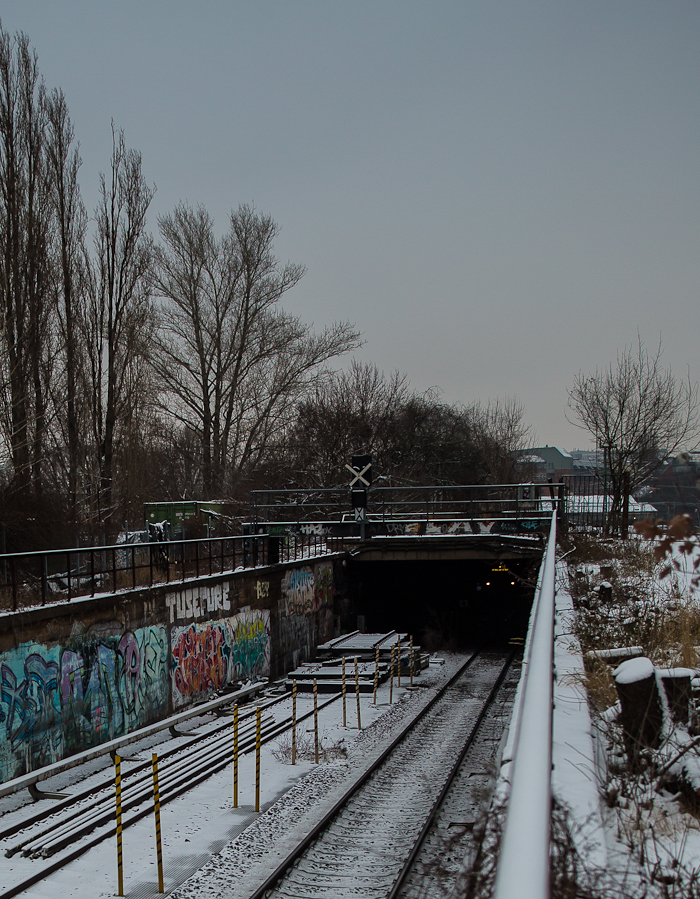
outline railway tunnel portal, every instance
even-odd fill
[[[500,646],[525,635],[539,567],[553,510],[563,511],[563,486],[557,485],[524,484],[427,488],[369,488],[358,501],[354,490],[256,491],[251,494],[251,532],[267,534],[282,543],[315,534],[330,549],[344,551],[342,594],[337,607],[336,629],[381,632],[397,629],[413,634],[428,648],[458,648],[478,644]]]

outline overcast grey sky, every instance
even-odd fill
[[[319,327],[338,319],[353,320],[367,341],[357,358],[407,373],[414,388],[439,387],[449,403],[517,395],[540,443],[587,447],[589,437],[566,422],[567,394],[574,372],[604,365],[638,334],[650,346],[662,339],[665,361],[677,374],[700,378],[699,311],[700,253],[700,3],[653,0],[459,0],[346,0],[260,0],[217,2],[63,2],[3,0],[0,13],[4,30],[29,34],[48,86],[63,87],[81,146],[83,195],[90,210],[96,202],[98,172],[107,169],[111,147],[110,120],[125,131],[126,144],[142,151],[145,177],[158,186],[150,223],[181,200],[206,204],[223,231],[229,210],[244,201],[272,214],[281,226],[277,255],[307,265],[308,273],[287,299],[286,308]]]

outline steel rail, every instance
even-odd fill
[[[0,798],[24,788],[33,786],[41,781],[106,754],[112,754],[123,746],[145,739],[167,728],[173,728],[183,722],[216,710],[221,707],[256,694],[268,687],[268,683],[261,682],[206,702],[155,723],[133,731],[123,736],[71,756],[59,762],[54,763],[0,785]]]
[[[69,818],[58,818],[41,831],[33,833],[22,842],[15,845],[6,851],[6,856],[10,857],[20,851],[28,855],[26,847],[37,842],[41,838],[52,832],[60,833],[67,828],[81,828],[80,820],[106,802],[111,805],[113,782],[111,777],[107,781],[90,790],[84,791],[77,800],[68,802],[57,808],[46,809],[28,822],[21,822],[11,827],[0,835],[3,838],[41,823],[44,820],[49,821],[69,806],[86,799],[89,800]],[[122,773],[122,795],[125,800],[137,790],[150,787],[150,781],[148,775],[151,765],[150,761],[139,764],[130,770]],[[188,753],[191,743],[160,755],[160,761],[179,753]],[[161,766],[165,773],[164,777],[166,781],[170,772],[168,763]],[[251,731],[254,726],[251,721],[250,726]],[[189,767],[186,760],[185,771]],[[171,761],[170,766],[177,762]],[[129,761],[124,758],[122,762]]]
[[[534,605],[530,647],[526,649],[527,667],[523,673],[524,681],[518,720],[511,725],[517,727],[511,784],[498,863],[494,895],[495,899],[544,899],[549,896],[550,878],[551,776],[552,754],[553,658],[556,558],[556,514],[553,514],[538,596]]]
[[[476,718],[463,747],[449,773],[444,785],[435,801],[411,851],[402,868],[389,894],[387,899],[396,899],[404,885],[408,876],[442,805],[464,763],[477,735],[480,725],[490,710],[500,690],[506,675],[513,661],[515,653],[511,652],[506,659],[501,672]]]
[[[186,764],[174,771],[174,764],[170,766],[164,778],[159,778],[161,806],[185,792],[231,762],[231,752],[217,753],[202,760],[200,765]],[[83,822],[79,818],[63,822],[50,840],[43,840],[38,848],[32,850],[31,845],[39,840],[29,840],[29,848],[22,850],[25,855],[46,857],[52,855],[101,826],[112,822],[114,815],[112,804],[112,796],[107,796],[100,803],[108,806],[104,811],[100,810],[96,815]],[[140,819],[140,812],[127,821],[126,813],[146,803],[146,813],[152,810],[152,785],[144,779],[126,789],[122,788],[122,824],[124,828]],[[252,721],[240,743],[239,749],[245,754],[255,747],[255,727]],[[268,721],[262,729],[267,738],[274,728],[274,724]]]
[[[185,753],[184,768],[178,758],[161,765],[161,782],[162,792],[165,796],[173,777],[172,770],[176,765],[178,774],[184,772],[189,778],[192,767],[196,774],[204,770],[211,774],[227,764],[230,759],[230,747],[232,740],[230,723],[226,723],[204,735],[199,735],[185,744],[170,749],[160,755],[160,762]],[[107,782],[68,798],[57,806],[45,810],[30,819],[19,822],[0,833],[0,839],[4,839],[54,816],[69,806],[94,796],[93,800],[85,804],[78,812],[78,817],[106,800],[100,794],[112,789],[111,777]],[[123,774],[123,795],[126,799],[143,784],[150,790],[151,778],[151,761],[146,761],[138,764]],[[32,835],[6,852],[11,856],[50,831],[64,826],[63,822],[57,821],[52,826]],[[291,726],[291,717],[266,726],[264,743],[278,736]],[[241,722],[251,721],[251,732],[254,728],[253,719],[257,709],[250,709],[241,718]],[[265,709],[286,700],[287,696],[274,699],[258,708]],[[338,695],[334,695],[319,705],[320,711],[338,699]],[[297,717],[297,723],[303,722],[312,715],[312,711]],[[212,768],[211,762],[223,759],[225,764]],[[201,760],[197,764],[197,756],[202,756]],[[112,802],[111,793],[107,801]],[[75,822],[76,816],[70,821]]]
[[[100,784],[77,793],[73,793],[59,800],[49,809],[45,809],[0,832],[0,840],[4,839],[86,798],[102,789],[110,788],[112,783],[111,776],[106,784]],[[178,734],[188,738],[185,742],[164,751],[160,756],[161,761],[185,751],[195,744],[208,741],[231,726],[229,723],[220,723],[206,733]],[[124,781],[143,771],[151,772],[152,764],[150,760],[137,764],[122,776]],[[266,700],[258,707],[264,710],[284,701],[288,697],[284,695]],[[243,707],[240,717],[241,722],[255,715],[256,707]],[[62,793],[45,793],[46,798],[61,797]],[[197,708],[204,709],[200,714],[204,714],[211,710],[208,704]],[[215,712],[220,704],[215,700],[213,705]],[[191,713],[185,713],[190,718],[195,717],[191,709]],[[104,751],[114,752],[113,747]],[[127,761],[127,757],[122,757],[123,761]],[[143,734],[139,739],[144,738]]]
[[[71,862],[113,835],[116,827],[110,827],[67,854],[62,856],[18,884],[0,893],[0,899],[10,899]],[[184,784],[180,783],[177,789],[165,795],[161,792],[160,800],[161,806],[181,795],[230,763],[230,750],[225,759],[214,766],[207,766],[195,780],[188,776]],[[273,740],[293,725],[291,717],[268,728],[262,741],[263,745]],[[153,803],[148,796],[144,807],[123,821],[123,828],[127,827],[152,813]],[[239,747],[240,754],[246,754],[254,750],[256,742],[254,738]],[[337,693],[318,705],[319,711],[338,700],[341,694]],[[295,719],[297,726],[315,713],[311,710]],[[129,806],[129,810],[140,805],[144,805],[144,800]],[[95,823],[85,834],[93,831],[101,824]],[[289,697],[285,696],[274,700],[278,703]],[[109,810],[110,823],[113,816],[113,809]],[[111,805],[113,798],[110,794],[107,800]],[[178,752],[183,748],[178,746],[173,752]],[[73,834],[72,841],[81,836]],[[54,808],[48,814],[56,813]],[[150,768],[150,762],[144,764]],[[105,788],[111,787],[111,782]],[[134,773],[133,768],[129,775]]]
[[[251,894],[250,899],[262,899],[268,891],[275,887],[285,874],[327,828],[339,812],[390,756],[399,744],[414,730],[417,725],[439,701],[450,687],[457,681],[479,656],[477,650],[438,691],[415,718],[411,719],[407,724],[358,779],[351,784],[331,808],[300,842],[278,865],[255,892]]]

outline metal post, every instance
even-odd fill
[[[112,547],[112,563],[113,585],[113,590],[116,591],[117,587],[116,564],[116,548]]]
[[[181,558],[182,570],[182,581],[184,582],[186,578],[185,552],[186,545],[183,539],[181,546],[181,550],[182,554]],[[184,530],[184,524],[183,526],[183,532]]]
[[[131,554],[132,582],[132,588],[135,589],[136,587],[136,578],[135,555],[135,545],[132,544],[131,550]]]
[[[149,563],[149,586],[153,587],[153,552],[152,545],[150,542],[148,547]]]
[[[361,712],[360,703],[359,680],[358,663],[358,659],[356,656],[354,660],[355,674],[355,689],[356,695],[357,717],[357,722],[358,730],[361,730]]]
[[[160,812],[160,803],[158,773],[158,757],[156,753],[152,753],[154,809],[156,845],[158,873],[158,893],[164,893],[163,863]]]
[[[294,766],[296,762],[296,711],[297,689],[297,681],[294,679],[292,687],[292,734],[291,757],[291,762]]]
[[[13,555],[10,559],[10,571],[12,587],[13,606],[13,610],[16,611],[17,609],[17,589],[16,568],[15,559]]]
[[[314,677],[313,684],[314,717],[314,724],[315,762],[317,765],[319,762],[319,752],[318,729],[318,713],[317,690],[317,679]]]
[[[346,710],[346,660],[344,656],[342,659],[342,698],[343,720],[343,728],[347,727]]]
[[[233,713],[233,725],[234,729],[233,742],[233,807],[238,809],[238,758],[239,748],[238,744],[239,718],[238,706],[235,703]]]
[[[118,884],[118,896],[124,896],[123,885],[123,864],[122,841],[122,821],[121,816],[122,812],[121,797],[121,777],[120,764],[121,760],[119,755],[115,754],[114,758],[115,764],[115,786],[116,808],[116,826],[117,848]]]
[[[258,707],[256,711],[256,777],[255,800],[255,811],[260,812],[260,773],[261,751],[261,709]]]
[[[378,679],[379,657],[379,647],[377,644],[375,655],[375,674],[374,679],[373,702],[376,707],[377,697]]]
[[[95,575],[94,552],[94,548],[90,548],[90,559],[91,581],[91,596],[95,596]]]
[[[400,634],[398,638],[397,659],[397,687],[400,688],[401,684],[401,637]]]
[[[395,646],[392,646],[391,655],[391,660],[390,683],[390,704],[393,704],[393,692],[394,670]]]
[[[67,566],[67,582],[68,600],[71,601],[71,570],[70,551],[66,552]]]
[[[410,639],[410,683],[411,687],[413,686],[414,668],[414,652],[413,637],[411,634]]]
[[[196,577],[199,578],[199,541],[195,545],[195,565]]]

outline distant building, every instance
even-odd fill
[[[556,482],[561,482],[563,478],[574,474],[574,461],[570,453],[559,447],[546,445],[542,447],[536,447],[529,450],[525,461],[531,465],[535,471],[538,480]]]
[[[659,516],[667,520],[679,514],[689,514],[696,526],[700,524],[700,461],[698,454],[684,453],[672,459],[646,483],[644,490],[645,496],[657,508]]]

